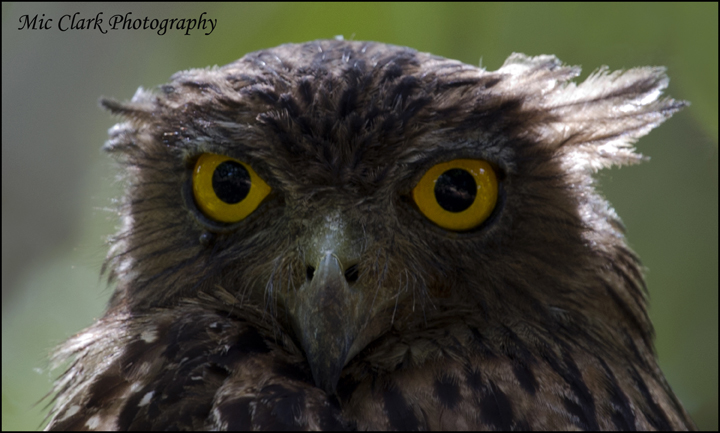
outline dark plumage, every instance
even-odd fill
[[[330,40],[258,51],[224,67],[180,72],[154,93],[140,89],[129,103],[103,100],[103,106],[127,119],[113,128],[105,149],[122,161],[128,189],[121,207],[122,227],[113,239],[107,267],[118,285],[104,317],[59,348],[56,360],[75,359],[55,387],[58,392],[49,429],[685,429],[695,427],[659,371],[652,346],[653,330],[646,312],[646,292],[639,260],[625,243],[622,224],[609,204],[595,190],[591,175],[600,168],[642,161],[631,144],[686,104],[659,96],[668,83],[662,68],[641,68],[609,73],[603,68],[578,85],[570,82],[580,68],[564,66],[554,57],[513,54],[499,71],[492,72],[406,48],[374,43]],[[488,216],[473,225],[448,229],[424,212],[419,181],[440,163],[463,160],[483,161],[496,178],[496,201],[489,200]],[[198,194],[204,154],[233,158],[222,175],[211,172],[213,193],[220,197],[243,196],[263,179],[269,191],[246,218],[216,217]],[[447,190],[428,194],[464,209],[488,189],[474,170],[457,168]]]

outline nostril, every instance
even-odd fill
[[[347,281],[351,283],[356,281],[358,278],[358,270],[357,265],[351,265],[345,272],[345,277]]]
[[[311,281],[314,275],[315,269],[314,267],[310,266],[308,266],[306,270],[306,277],[308,281]]]

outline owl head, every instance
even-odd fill
[[[644,357],[652,357],[652,328],[646,312],[644,283],[638,260],[625,243],[622,224],[609,204],[596,191],[592,175],[601,168],[640,162],[632,144],[686,104],[660,96],[668,83],[663,68],[641,68],[612,72],[602,67],[580,84],[572,82],[581,69],[564,65],[554,56],[511,55],[498,71],[490,71],[406,48],[368,42],[327,40],[289,45],[252,53],[226,66],[180,72],[169,83],[151,91],[140,88],[130,102],[101,101],[105,107],[125,120],[112,128],[105,149],[121,160],[127,188],[120,210],[122,228],[113,239],[107,265],[118,284],[107,314],[143,315],[221,291],[232,296],[236,313],[256,318],[305,354],[318,387],[333,393],[345,365],[362,353],[365,360],[411,334],[439,332],[455,323],[471,322],[487,328],[519,327],[531,336],[535,327],[549,330],[557,337],[623,357],[637,347]],[[393,369],[391,356],[375,367]],[[411,354],[420,363],[425,352]]]

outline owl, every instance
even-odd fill
[[[129,103],[103,99],[101,105],[124,120],[112,128],[105,149],[119,161],[127,189],[119,207],[120,229],[111,242],[105,270],[117,284],[104,316],[58,348],[53,361],[69,365],[57,382],[48,428],[60,430],[246,429],[359,430],[693,429],[694,425],[657,365],[641,263],[625,241],[623,224],[595,187],[593,174],[602,168],[641,162],[632,144],[687,104],[660,96],[669,83],[663,68],[648,67],[612,72],[602,68],[577,85],[580,68],[563,65],[556,57],[513,54],[494,72],[403,47],[371,42],[323,40],[254,52],[226,66],[180,72],[153,92],[140,88]]]

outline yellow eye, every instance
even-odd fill
[[[245,218],[255,210],[266,196],[270,193],[271,189],[248,164],[226,156],[216,154],[206,153],[200,156],[194,168],[193,175],[193,192],[196,203],[203,213],[210,218],[217,221],[229,223],[237,222]]]
[[[430,168],[421,179],[412,191],[413,199],[422,213],[433,222],[443,228],[456,231],[462,231],[471,229],[479,225],[489,217],[496,205],[498,194],[498,182],[494,171],[488,162],[482,160],[466,159],[457,159],[451,161],[438,164]]]

